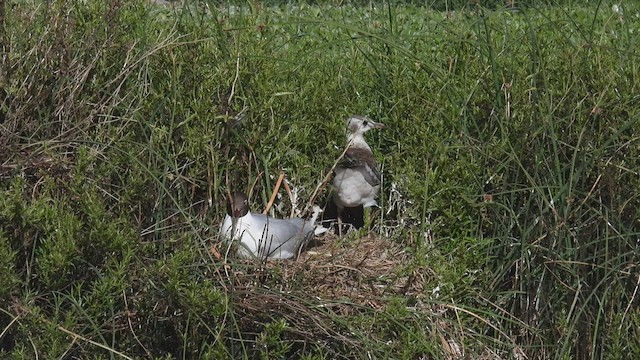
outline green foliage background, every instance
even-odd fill
[[[453,336],[464,357],[617,358],[640,354],[638,298],[638,195],[639,118],[638,7],[628,3],[617,13],[609,2],[530,3],[515,9],[500,3],[437,2],[432,4],[352,2],[240,2],[236,4],[199,1],[161,5],[144,1],[26,2],[2,1],[2,42],[0,132],[0,354],[16,358],[119,357],[142,358],[292,358],[445,358],[456,352],[441,334]],[[266,308],[259,318],[244,318],[225,266],[246,266],[212,256],[208,247],[218,243],[217,226],[224,215],[226,188],[254,189],[255,198],[266,203],[278,173],[284,171],[301,200],[309,198],[344,146],[344,118],[355,113],[368,115],[389,127],[368,137],[384,171],[384,182],[371,231],[404,246],[415,256],[405,271],[429,271],[425,293],[416,298],[396,297],[383,310],[363,309],[347,317],[320,308],[316,298],[295,298],[315,316],[328,320],[312,332],[289,323]],[[288,298],[268,285],[260,291]],[[290,213],[286,205],[275,210],[277,217]],[[277,283],[278,271],[270,268],[270,278]]]

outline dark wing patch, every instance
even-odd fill
[[[354,148],[350,148],[346,152],[343,158],[339,163],[338,166],[344,168],[359,169],[368,183],[372,186],[378,186],[381,182],[381,177],[377,167],[376,161],[372,153],[368,149]]]

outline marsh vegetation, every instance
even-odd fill
[[[40,1],[0,1],[0,358],[173,358],[438,359],[639,358],[640,352],[639,190],[640,18],[638,5],[603,2],[540,4],[515,9],[500,2],[481,5],[435,1],[430,7],[388,2],[256,2]],[[388,126],[367,138],[384,173],[378,204],[364,229],[339,238],[328,234],[298,260],[260,263],[232,258],[218,239],[218,226],[224,215],[226,187],[250,190],[258,212],[266,203],[281,172],[293,196],[281,189],[271,214],[282,218],[301,211],[344,147],[344,118],[362,113]],[[326,201],[327,191],[320,191],[319,203]]]

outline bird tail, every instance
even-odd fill
[[[303,228],[305,235],[302,239],[302,242],[298,248],[298,253],[297,255],[298,257],[301,253],[307,246],[313,237],[314,235],[318,235],[326,232],[326,228],[320,225],[317,225],[316,222],[322,210],[318,205],[314,205],[311,217],[305,221]]]
[[[311,218],[310,217],[309,222],[314,228],[314,235],[319,235],[324,233],[328,230],[327,229],[321,225],[317,225],[316,222],[320,213],[322,212],[322,210],[319,206],[315,205],[313,208],[313,210]]]

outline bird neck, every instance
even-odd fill
[[[349,147],[354,148],[360,148],[365,149],[371,151],[370,147],[366,142],[363,135],[358,133],[354,134],[348,134],[347,137],[347,143]]]
[[[237,239],[241,238],[244,232],[251,229],[253,222],[251,212],[248,212],[247,214],[241,217],[235,217],[229,216],[230,221],[229,226],[230,226],[229,230],[233,237]]]
[[[252,214],[250,210],[248,213],[243,216],[235,218],[236,219],[240,222],[246,223],[250,223],[252,219]]]

